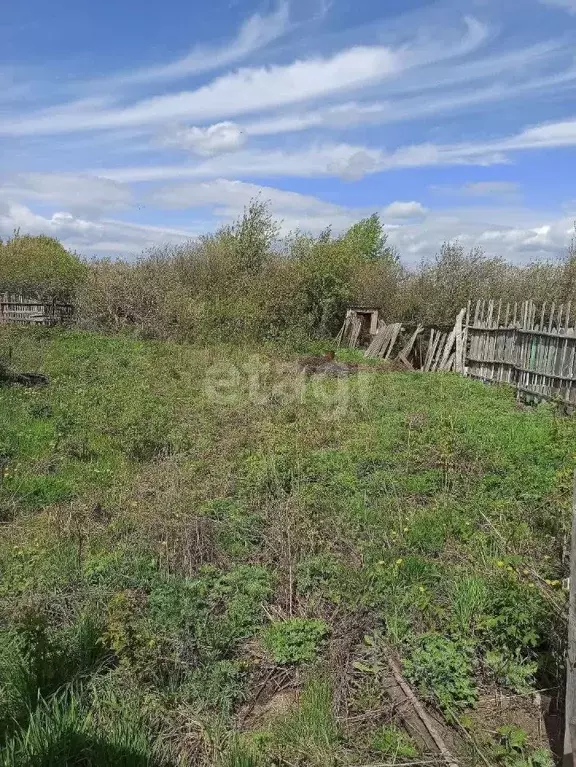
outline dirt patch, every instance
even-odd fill
[[[272,688],[262,692],[255,703],[251,703],[243,707],[239,712],[239,719],[244,729],[258,729],[280,717],[285,716],[297,705],[300,695],[300,690],[296,688],[289,688],[276,691]]]
[[[560,736],[562,725],[561,716],[556,709],[554,699],[547,695],[538,693],[531,695],[508,695],[494,688],[482,694],[475,709],[467,712],[469,720],[472,724],[472,730],[481,738],[490,739],[499,728],[508,725],[512,725],[521,729],[527,733],[529,744],[535,748],[550,748],[557,757],[561,754],[562,745]]]

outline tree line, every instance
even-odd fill
[[[36,236],[17,234],[0,245],[0,291],[19,292],[73,300],[81,326],[106,331],[129,331],[141,336],[182,340],[301,340],[333,336],[340,327],[347,305],[380,306],[387,320],[420,321],[426,324],[450,324],[458,310],[470,300],[486,298],[520,301],[531,298],[537,301],[576,301],[576,248],[573,242],[561,259],[518,265],[486,254],[479,248],[466,249],[459,243],[442,243],[435,255],[410,269],[401,264],[398,252],[390,245],[383,225],[377,213],[360,221],[338,236],[328,227],[316,237],[299,231],[283,237],[267,203],[258,199],[251,202],[237,221],[187,243],[153,248],[132,262],[106,259],[85,260],[66,250],[56,239],[44,235]]]

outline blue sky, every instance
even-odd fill
[[[0,70],[0,144],[3,160],[0,181],[0,237],[14,231],[52,234],[83,255],[132,258],[150,245],[181,242],[236,218],[254,195],[269,200],[285,231],[300,229],[317,232],[329,225],[339,232],[361,217],[377,210],[406,264],[434,254],[444,240],[455,240],[519,262],[561,256],[570,240],[576,217],[576,0],[261,0],[214,0],[210,3],[91,0],[22,0],[3,10]]]

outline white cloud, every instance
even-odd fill
[[[444,241],[458,241],[467,248],[481,246],[488,255],[502,257],[514,262],[526,262],[534,258],[556,258],[565,252],[573,233],[573,218],[548,212],[536,211],[524,208],[507,208],[474,207],[470,208],[455,208],[429,211],[423,221],[412,221],[389,229],[389,241],[398,247],[404,263],[416,263],[421,259],[433,255]]]
[[[403,65],[403,55],[381,46],[358,46],[340,52],[330,57],[319,57],[296,61],[289,65],[244,69],[220,77],[199,89],[149,98],[124,108],[92,111],[80,109],[72,113],[71,105],[66,105],[64,114],[54,110],[14,120],[4,120],[0,127],[0,132],[5,134],[28,135],[47,133],[67,133],[85,129],[124,127],[135,125],[164,123],[176,119],[203,120],[223,117],[277,107],[322,97],[373,84],[399,71]]]
[[[134,255],[151,246],[172,243],[176,244],[185,242],[197,235],[199,231],[142,225],[111,219],[101,219],[96,221],[78,217],[67,211],[56,212],[50,216],[43,216],[33,212],[29,207],[19,204],[0,204],[0,235],[9,236],[16,228],[28,234],[48,234],[61,240],[66,247],[88,255],[102,253]]]
[[[0,132],[6,135],[33,135],[149,125],[184,119],[188,121],[228,120],[234,116],[282,107],[369,87],[413,70],[462,56],[475,48],[486,38],[488,31],[483,24],[473,19],[465,19],[466,32],[455,37],[453,29],[445,41],[422,39],[421,35],[413,35],[413,40],[395,48],[382,45],[356,45],[329,55],[296,60],[289,64],[255,68],[245,68],[221,76],[196,90],[158,95],[124,106],[94,108],[82,100],[35,113],[5,119],[0,127]],[[171,77],[179,72],[179,64],[175,67],[145,70],[144,77],[148,80],[158,75]],[[247,38],[260,40],[261,34],[251,33]],[[211,56],[203,54],[200,61],[212,60]],[[258,29],[262,26],[260,22],[252,26]],[[121,83],[127,80],[125,76],[120,76]],[[186,58],[186,68],[192,63]]]
[[[494,143],[502,149],[529,149],[550,147],[554,148],[561,147],[572,146],[576,144],[576,118],[558,122],[551,122],[538,125],[528,128],[512,138]]]
[[[398,219],[403,219],[420,218],[424,216],[428,213],[427,209],[419,202],[415,201],[404,202],[396,201],[387,206],[381,213],[383,218]]]
[[[515,195],[519,190],[519,186],[516,182],[502,181],[483,181],[481,182],[470,182],[464,185],[459,191],[463,194],[474,197],[485,197],[506,196]]]
[[[379,168],[380,152],[371,152],[361,149],[349,155],[328,163],[326,169],[330,175],[336,175],[347,181],[358,181],[366,175],[375,171]]]
[[[541,0],[542,3],[548,6],[552,7],[556,7],[567,11],[570,13],[576,14],[576,0]]]
[[[53,202],[67,207],[75,214],[88,213],[95,216],[105,210],[127,207],[133,202],[133,193],[130,187],[118,181],[89,174],[43,173],[26,173],[18,175],[13,179],[0,184],[0,199]]]
[[[290,26],[289,17],[289,7],[287,2],[281,2],[273,13],[267,15],[255,14],[245,21],[235,38],[217,47],[207,47],[197,46],[184,56],[162,65],[147,67],[124,73],[102,81],[108,85],[130,85],[163,81],[172,81],[191,75],[222,68],[232,64],[266,46],[286,33]]]
[[[261,185],[225,179],[217,179],[204,182],[183,184],[161,188],[151,192],[148,198],[152,204],[170,208],[183,209],[206,205],[215,206],[219,209],[234,212],[240,211],[254,198],[259,196],[265,201],[270,201],[274,209],[286,211],[310,211],[327,216],[345,209],[312,196]]]
[[[191,127],[178,129],[164,139],[164,145],[185,149],[202,156],[209,156],[237,150],[243,146],[246,140],[246,134],[239,126],[232,122],[222,122],[206,127]]]

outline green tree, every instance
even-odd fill
[[[388,244],[388,238],[378,214],[374,213],[370,216],[359,221],[350,228],[342,237],[343,242],[351,246],[356,252],[359,258],[368,261],[386,261],[395,264],[399,259],[397,251]]]
[[[22,235],[16,233],[6,243],[0,242],[0,291],[29,293],[54,298],[62,298],[70,296],[75,287],[84,276],[86,268],[78,256],[66,250],[57,239],[44,235]]]
[[[365,262],[354,247],[344,238],[329,239],[329,232],[325,231],[316,239],[308,239],[298,254],[299,291],[303,314],[307,317],[307,325],[321,336],[330,335],[337,331],[341,324],[344,313],[353,293],[353,280],[359,266]]]
[[[272,247],[279,234],[279,228],[270,211],[270,204],[258,198],[253,198],[245,209],[241,218],[233,224],[228,231],[233,241],[237,265],[240,270],[249,274],[257,274],[269,259]]]

